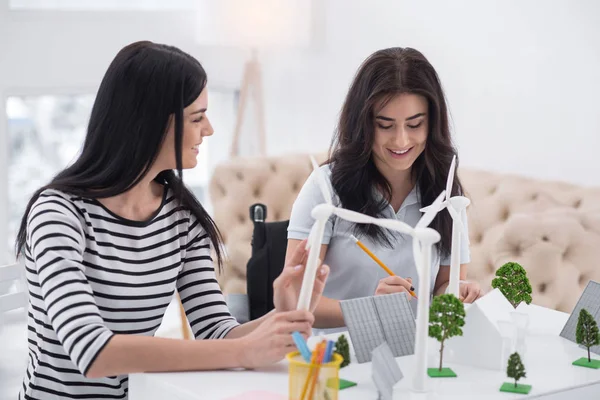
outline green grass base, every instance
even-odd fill
[[[583,357],[573,362],[572,365],[596,369],[600,369],[600,360],[595,359],[591,359],[591,362],[588,362],[588,358],[587,357]]]
[[[456,373],[449,368],[443,368],[440,372],[439,368],[428,368],[427,372],[429,376],[434,378],[453,377],[457,377]]]
[[[522,394],[528,394],[530,391],[532,387],[531,385],[519,384],[515,387],[514,383],[510,383],[506,382],[498,389],[503,392],[508,392]]]
[[[350,387],[357,386],[357,383],[343,379],[340,378],[339,381],[339,390],[342,390]]]

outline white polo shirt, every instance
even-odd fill
[[[339,300],[370,296],[374,295],[379,281],[389,275],[349,237],[352,233],[387,266],[396,274],[404,278],[411,277],[418,297],[419,278],[413,257],[411,236],[395,232],[396,242],[392,248],[385,247],[354,233],[353,224],[333,215],[326,224],[322,244],[327,244],[328,248],[324,261],[330,268],[330,274],[324,292],[324,296]],[[317,205],[323,203],[324,199],[316,181],[316,176],[313,171],[303,186],[292,208],[288,230],[288,239],[306,239],[315,221],[311,214],[312,209]],[[422,215],[419,197],[416,186],[406,198],[396,214],[389,203],[383,213],[382,218],[398,219],[414,227]],[[450,265],[450,255],[441,261],[435,246],[432,252],[430,289],[432,293],[440,265]],[[333,204],[340,207],[340,203],[331,186],[331,172],[329,164],[319,168],[327,179],[331,191],[334,195]],[[460,262],[464,264],[470,261],[469,245],[462,240]],[[417,308],[417,300],[411,297],[411,305],[416,316]],[[462,222],[468,230],[466,212],[462,213]]]

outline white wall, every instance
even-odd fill
[[[524,174],[542,178],[565,180],[588,185],[600,185],[597,151],[600,146],[600,45],[600,1],[505,0],[491,1],[394,1],[382,0],[364,1],[332,0],[328,2],[326,52],[312,57],[271,58],[266,61],[265,70],[267,77],[269,152],[274,153],[327,147],[347,88],[360,62],[376,49],[391,46],[410,46],[421,50],[438,70],[446,90],[463,166],[468,166]],[[290,134],[298,141],[291,143]]]
[[[463,166],[483,168],[592,185],[600,184],[595,172],[600,171],[596,153],[600,145],[600,107],[597,99],[600,88],[600,2],[593,0],[453,0],[402,1],[398,0],[316,0],[325,7],[325,24],[314,48],[262,54],[266,107],[267,146],[270,154],[325,150],[328,146],[345,93],[360,62],[376,49],[392,46],[410,46],[421,50],[437,68],[446,89]],[[191,13],[179,11],[142,12],[138,11],[118,12],[7,12],[8,0],[0,0],[0,194],[6,189],[6,126],[4,98],[12,94],[94,91],[110,61],[121,47],[135,40],[146,39],[177,45],[196,56],[206,66],[211,84],[232,87],[239,85],[244,59],[242,51],[201,47],[194,44],[194,19]],[[215,160],[223,159],[229,150],[229,132],[217,132],[211,140],[211,157]],[[0,195],[0,227],[5,226],[6,196]],[[0,244],[5,243],[4,230],[0,228]],[[0,263],[4,259],[0,245]]]

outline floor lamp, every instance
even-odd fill
[[[230,149],[230,157],[235,157],[240,155],[240,137],[249,95],[251,92],[255,104],[258,142],[258,147],[259,155],[266,155],[266,140],[265,125],[264,104],[261,69],[257,54],[257,50],[252,50],[251,58],[245,63],[242,81],[241,82],[238,107],[237,116]]]
[[[261,65],[259,61],[259,50],[261,55],[270,50],[298,47],[309,47],[311,36],[312,0],[198,0],[197,5],[197,16],[196,41],[201,45],[250,50],[250,57],[245,61],[240,87],[238,110],[230,148],[230,157],[240,156],[241,137],[249,102],[253,99],[257,129],[257,155],[266,155],[265,106]]]

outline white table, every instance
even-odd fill
[[[405,377],[394,388],[394,399],[424,399],[429,400],[464,399],[524,399],[541,398],[550,400],[567,399],[600,399],[600,370],[571,366],[574,360],[587,355],[586,351],[575,344],[558,336],[568,317],[565,313],[531,305],[528,311],[530,315],[530,327],[527,339],[527,352],[521,357],[526,368],[527,377],[518,382],[533,385],[529,395],[506,393],[498,390],[502,383],[511,381],[504,371],[485,370],[457,364],[444,363],[444,367],[450,367],[458,374],[457,378],[428,378],[428,393],[424,394],[410,392],[412,376],[411,366],[414,356],[400,357],[396,359]],[[254,390],[264,390],[281,394],[283,398],[287,398],[288,388],[287,362],[283,361],[270,367],[252,371],[229,371],[141,374],[131,374],[129,399],[134,400],[170,399],[179,400],[213,399],[220,400]],[[340,371],[340,377],[355,382],[359,385],[339,391],[339,400],[358,400],[377,399],[377,394],[370,377],[371,373],[370,363],[358,364],[351,353],[351,364]],[[431,356],[430,366],[435,368],[439,343],[431,338],[428,346]]]

